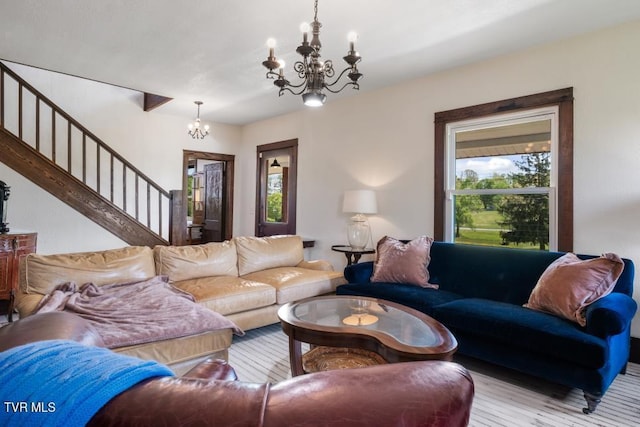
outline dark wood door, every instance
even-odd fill
[[[224,240],[225,204],[224,198],[225,182],[225,166],[224,162],[219,162],[204,165],[205,197],[205,203],[204,238],[205,242],[220,242]]]
[[[220,217],[221,236],[217,239],[228,240],[233,237],[232,233],[233,227],[234,183],[235,155],[184,150],[183,155],[183,181],[182,200],[183,208],[181,213],[177,216],[182,219],[182,233],[175,233],[171,244],[185,244],[202,243],[204,238],[205,216],[204,212],[206,200],[205,189],[204,165],[210,163],[221,163],[223,168],[222,187],[222,200],[219,204],[222,210]],[[198,194],[198,199],[202,201],[202,208],[203,212],[200,221],[194,221],[198,226],[202,225],[201,234],[188,227],[188,205],[195,202],[195,194],[191,192],[191,199],[189,192],[189,176],[190,168],[195,168],[195,173],[202,172],[202,192]],[[191,230],[193,239],[187,238]],[[209,226],[215,228],[215,222]]]

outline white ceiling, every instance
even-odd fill
[[[277,39],[276,55],[288,63],[288,80],[296,80],[290,68],[298,56],[294,51],[301,40],[299,24],[313,19],[313,0],[55,0],[0,0],[0,59],[70,74],[175,99],[156,110],[192,118],[195,114],[194,100],[204,101],[201,112],[203,121],[244,124],[303,108],[300,97],[287,94],[279,99],[273,83],[265,79],[266,69],[260,64],[267,57],[266,38],[273,37]],[[346,34],[354,29],[360,35],[356,47],[363,59],[359,68],[364,75],[360,91],[368,91],[420,76],[640,18],[640,0],[320,0],[318,9],[324,58],[340,65],[348,47]],[[340,97],[358,95],[354,90],[347,89],[338,95],[328,94],[328,103]]]

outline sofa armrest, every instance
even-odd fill
[[[586,325],[587,331],[592,334],[603,338],[620,333],[627,329],[637,309],[637,304],[632,298],[625,294],[614,292],[588,305],[585,311]]]
[[[455,363],[440,361],[419,361],[322,372],[300,376],[280,382],[274,386],[236,381],[211,381],[166,377],[147,380],[118,395],[95,414],[87,426],[124,425],[153,426],[181,423],[201,426],[236,425],[307,427],[338,425],[361,426],[381,425],[386,426],[398,425],[463,427],[468,424],[474,392],[473,380],[465,368]]]
[[[88,346],[93,346],[104,347],[104,342],[98,333],[88,321],[81,317],[71,313],[65,312],[48,312],[33,315],[8,324],[0,328],[0,352],[23,345],[39,341],[52,340],[72,340]]]
[[[261,426],[264,410],[264,403],[269,390],[269,384],[250,384],[237,381],[210,381],[187,378],[163,377],[144,381],[118,395],[101,408],[86,425],[90,427],[117,426],[129,426],[148,427],[176,425],[221,426]]]
[[[236,381],[238,378],[235,371],[227,361],[220,359],[207,359],[200,363],[183,375],[182,378],[193,379],[215,380],[232,381]]]
[[[350,283],[366,283],[370,281],[371,276],[373,272],[373,261],[368,261],[350,265],[345,268],[344,273],[345,279]]]
[[[325,260],[314,260],[308,261],[304,260],[296,265],[296,267],[309,269],[313,270],[324,271],[334,271],[332,264]]]
[[[455,363],[440,361],[423,361],[372,366],[364,368],[327,371],[295,377],[272,386],[267,401],[264,426],[321,426],[338,425],[361,426],[467,426],[474,394],[473,380],[465,368]]]

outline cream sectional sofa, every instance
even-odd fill
[[[334,271],[330,263],[322,260],[305,261],[302,240],[300,236],[273,236],[264,238],[250,237],[237,237],[229,241],[189,246],[128,247],[106,251],[48,255],[30,254],[21,261],[19,289],[16,296],[16,307],[21,318],[31,315],[43,297],[60,284],[71,282],[82,284],[90,282],[99,285],[134,282],[165,274],[176,287],[193,295],[196,302],[231,319],[241,328],[246,330],[278,322],[277,310],[283,304],[305,298],[334,292],[337,285],[346,283],[342,273]],[[170,366],[180,375],[199,361],[207,357],[227,358],[227,350],[232,340],[231,328],[178,338],[113,349],[114,351],[142,358],[157,360]]]
[[[268,238],[240,237],[221,243],[187,246],[155,246],[154,253],[157,274],[168,276],[175,286],[193,295],[197,302],[231,319],[244,330],[277,323],[277,309],[286,303],[306,298],[334,292],[337,286],[346,283],[342,272],[334,272],[331,264],[323,260],[305,261],[301,238],[297,236],[277,236]]]

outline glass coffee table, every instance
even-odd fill
[[[418,311],[396,303],[373,298],[349,296],[328,296],[311,298],[282,306],[278,312],[283,330],[288,335],[291,368],[293,377],[310,371],[323,370],[321,366],[332,366],[343,367],[364,366],[377,363],[391,363],[430,359],[451,360],[457,348],[457,341],[448,329],[436,320]],[[303,356],[301,343],[310,343],[313,349]],[[304,370],[304,364],[310,365],[311,369]]]

